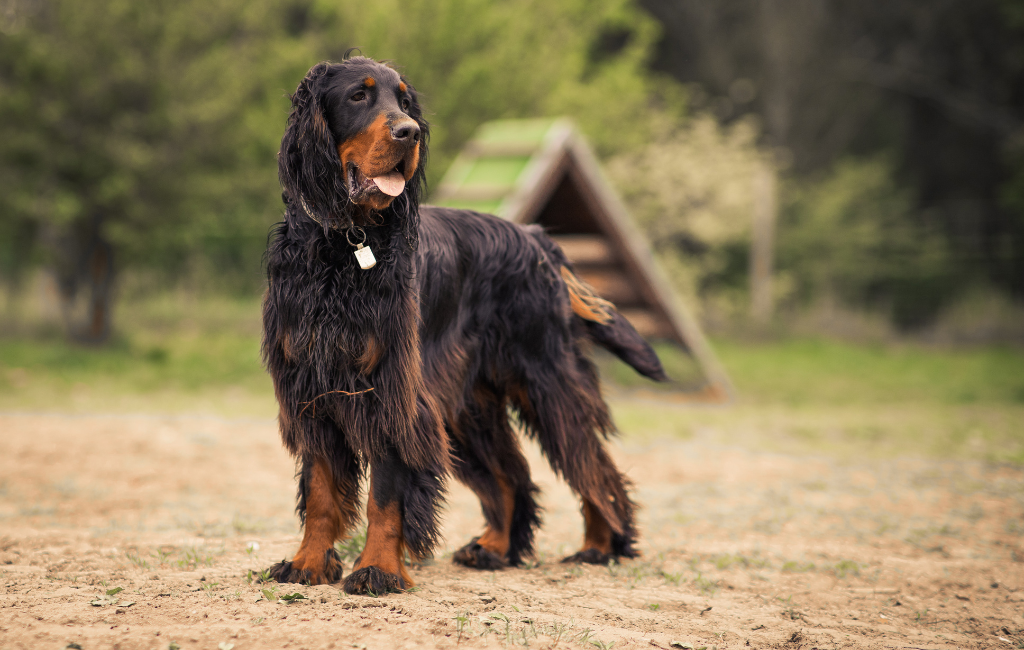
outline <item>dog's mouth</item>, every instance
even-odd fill
[[[406,183],[405,160],[403,159],[396,165],[385,172],[369,176],[363,173],[355,163],[348,163],[348,182],[350,198],[356,203],[371,203],[376,204],[385,201],[389,203],[391,199],[398,196],[404,191]]]

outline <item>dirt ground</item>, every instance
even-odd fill
[[[433,560],[412,569],[416,590],[377,598],[347,595],[330,586],[256,585],[248,576],[293,553],[300,537],[293,511],[293,464],[281,447],[273,421],[177,417],[0,414],[0,648],[159,648],[163,649],[500,647],[571,648],[1024,648],[1024,472],[1018,467],[905,459],[869,462],[759,453],[716,445],[712,431],[682,441],[615,445],[614,456],[636,483],[636,498],[641,504],[642,558],[606,567],[561,565],[557,559],[575,550],[583,531],[575,500],[527,443],[547,512],[535,564],[489,574],[451,565],[450,553],[483,527],[477,505],[468,490],[453,484],[446,516],[446,542]]]

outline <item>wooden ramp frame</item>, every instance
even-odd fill
[[[562,119],[502,120],[483,124],[446,173],[432,200],[434,204],[488,212],[519,224],[538,223],[544,226],[572,261],[579,276],[612,302],[642,335],[650,339],[666,339],[682,345],[696,361],[707,382],[688,397],[699,402],[729,402],[736,396],[732,383],[705,338],[698,323],[674,291],[652,254],[651,248],[630,217],[622,201],[606,179],[591,148],[569,119]]]

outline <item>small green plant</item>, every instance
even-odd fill
[[[556,621],[551,624],[550,631],[546,632],[554,639],[556,644],[559,642],[569,627],[566,623]]]
[[[453,618],[456,622],[457,634],[457,645],[459,645],[461,641],[461,637],[464,631],[471,626],[470,625],[469,612],[465,612]]]
[[[842,560],[834,565],[833,571],[838,578],[845,578],[847,574],[858,575],[860,574],[861,565],[854,561],[850,560]]]
[[[138,554],[131,551],[126,551],[125,554],[128,560],[134,565],[138,568],[143,569],[149,569],[150,567],[149,563],[145,560],[141,558]]]
[[[265,599],[271,602],[276,602],[278,598],[277,593],[277,586],[269,586],[271,587],[261,589],[261,593]]]
[[[781,568],[782,572],[806,572],[813,571],[815,567],[814,563],[806,562],[808,563],[803,563],[793,560],[784,562]]]
[[[172,550],[157,549],[151,556],[156,559],[157,563],[161,566],[167,564],[170,557],[174,551]]]
[[[118,594],[123,591],[123,587],[114,587],[106,590],[104,595],[97,599],[90,601],[90,604],[95,607],[104,607],[110,605],[118,604],[119,601]],[[129,606],[135,602],[123,603],[124,606]],[[100,584],[106,586],[105,581]]]
[[[253,626],[257,626],[262,625],[265,621],[265,617],[259,617],[251,619],[251,623]]]
[[[303,600],[307,600],[307,597],[302,594],[298,592],[294,593],[280,596],[279,600],[287,604],[290,604],[302,601]]]
[[[783,616],[791,620],[798,620],[803,618],[802,612],[797,611],[792,595],[784,599],[780,598],[782,597],[776,598],[783,604]]]
[[[511,642],[511,622],[509,618],[503,613],[498,612],[490,614],[490,618],[497,620],[503,621],[505,624],[505,636],[507,642]]]
[[[719,586],[718,582],[704,577],[700,571],[693,580],[694,585],[704,596],[711,596],[718,590]]]
[[[653,612],[656,612],[660,610],[661,605],[658,603],[647,603],[646,608]]]
[[[186,570],[193,570],[200,565],[209,566],[213,566],[213,556],[205,552],[201,554],[196,548],[187,549],[182,553],[182,557],[176,561],[178,566]]]
[[[209,582],[201,585],[201,587],[204,591],[208,597],[213,597],[213,589],[220,584],[216,582]]]
[[[361,555],[366,543],[366,527],[364,526],[355,531],[349,538],[335,543],[335,548],[342,560],[351,562]]]
[[[581,633],[577,635],[577,641],[581,646],[586,645],[590,642],[590,638],[594,636],[594,631],[589,628],[591,627],[586,627]]]

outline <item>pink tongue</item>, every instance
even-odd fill
[[[387,195],[395,197],[401,194],[405,186],[405,180],[401,173],[394,171],[383,176],[376,177],[372,179],[380,191]]]

